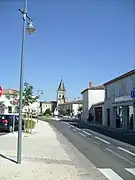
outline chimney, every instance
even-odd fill
[[[92,88],[92,82],[90,80],[89,84],[89,88]]]

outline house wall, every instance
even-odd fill
[[[89,115],[89,110],[93,104],[95,104],[99,102],[104,101],[105,96],[105,92],[104,88],[103,90],[97,90],[99,89],[95,90],[90,90],[90,89],[86,91],[82,94],[83,104],[83,112],[81,117],[83,120],[87,120]]]
[[[131,91],[134,86],[135,88],[135,74],[130,76],[129,76],[112,83],[108,85],[106,85],[105,90],[105,95],[104,112],[103,125],[107,125],[108,124],[107,117],[107,109],[110,109],[110,126],[112,127],[116,127],[115,121],[114,108],[114,103],[118,103],[119,106],[123,106],[123,107],[127,105],[128,106],[133,104],[133,99],[131,97]]]

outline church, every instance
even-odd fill
[[[57,106],[60,104],[65,104],[63,103],[67,102],[66,91],[63,79],[60,81],[60,83],[57,90]]]

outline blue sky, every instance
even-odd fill
[[[36,91],[38,88],[44,90],[44,95],[41,99],[48,100],[52,100],[56,99],[56,90],[61,78],[63,78],[67,89],[67,96],[71,99],[80,95],[81,90],[88,87],[88,82],[92,81],[94,85],[101,84],[135,67],[135,23],[135,0],[28,0],[28,15],[32,17],[37,30],[36,35],[26,35],[25,48],[25,59],[24,80],[33,85]],[[5,88],[19,88],[19,79],[21,44],[22,22],[21,15],[18,11],[19,8],[23,8],[23,0],[0,0],[0,15],[1,19],[0,36],[0,44],[1,80],[0,84]]]

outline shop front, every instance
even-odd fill
[[[131,71],[126,73],[104,84],[105,88],[105,93],[104,112],[103,125],[106,125],[112,128],[118,128],[126,130],[135,130],[135,110],[134,105],[133,105],[135,100],[132,98],[131,94],[132,90],[135,86],[135,70],[133,70]]]

